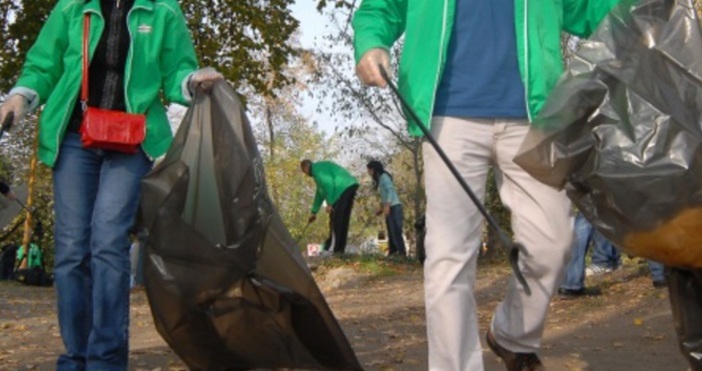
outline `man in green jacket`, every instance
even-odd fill
[[[356,192],[359,186],[358,181],[345,169],[332,161],[320,161],[316,162],[306,159],[300,162],[301,171],[314,179],[316,186],[316,192],[308,223],[314,222],[323,202],[326,201],[329,215],[329,222],[330,234],[323,246],[324,251],[331,251],[335,253],[344,253],[347,240],[350,217]]]
[[[356,69],[359,78],[367,85],[385,87],[378,65],[390,70],[388,49],[404,33],[404,48],[399,63],[399,89],[445,151],[465,180],[482,200],[489,168],[494,166],[502,201],[512,210],[512,221],[516,239],[525,245],[526,251],[520,258],[523,273],[533,292],[528,296],[512,277],[504,301],[496,308],[486,341],[493,351],[503,359],[508,370],[542,370],[543,366],[536,353],[540,347],[545,317],[550,301],[562,277],[562,269],[568,258],[572,236],[572,220],[569,203],[564,193],[537,182],[512,161],[528,129],[528,124],[537,114],[563,70],[560,45],[562,30],[586,38],[618,0],[363,0],[354,17]],[[430,370],[483,370],[475,297],[473,293],[483,218],[430,145],[423,147],[427,203],[426,224],[425,298]],[[415,123],[409,122],[410,134],[422,135]]]

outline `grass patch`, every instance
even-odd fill
[[[388,257],[380,255],[342,255],[325,259],[319,262],[320,268],[327,270],[340,267],[346,267],[351,268],[358,272],[370,275],[374,277],[388,277],[421,269],[421,265],[414,259],[396,256]]]

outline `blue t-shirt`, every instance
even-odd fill
[[[527,118],[524,86],[519,73],[514,18],[514,0],[456,0],[455,20],[449,44],[445,68],[437,91],[433,115],[442,116],[485,118]]]

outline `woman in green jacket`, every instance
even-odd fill
[[[549,303],[562,276],[562,269],[568,258],[572,229],[569,202],[564,193],[539,183],[512,161],[528,129],[528,124],[537,114],[563,70],[560,45],[562,30],[583,37],[591,33],[617,0],[363,0],[353,19],[356,71],[361,80],[368,85],[385,86],[378,65],[390,67],[388,49],[404,34],[404,44],[399,63],[399,89],[455,165],[463,178],[482,200],[489,168],[494,167],[502,200],[511,210],[514,235],[526,248],[520,258],[522,271],[532,291],[530,296],[512,279],[503,302],[497,308],[487,335],[487,344],[504,362],[508,370],[542,370],[543,366],[537,356]],[[426,224],[425,298],[430,370],[483,370],[476,304],[473,294],[477,256],[481,240],[482,217],[430,145],[423,148],[427,203]],[[411,134],[421,135],[415,122],[409,122]]]
[[[48,17],[35,43],[28,52],[20,77],[0,110],[0,122],[12,111],[16,124],[31,109],[45,103],[39,134],[39,159],[53,170],[55,206],[55,281],[57,292],[59,325],[66,352],[57,361],[57,370],[127,370],[128,356],[129,300],[129,249],[128,232],[133,223],[138,201],[140,180],[151,168],[153,159],[163,155],[170,144],[172,135],[160,94],[170,101],[185,104],[189,103],[194,85],[221,78],[220,74],[211,69],[198,70],[196,57],[184,16],[176,0],[60,0]],[[83,107],[78,98],[81,90],[84,27],[89,23],[89,69],[87,106],[145,116],[145,138],[134,154],[100,148],[84,148],[79,132],[83,119]]]

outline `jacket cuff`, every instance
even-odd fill
[[[371,38],[367,40],[356,40],[354,48],[355,58],[355,64],[358,64],[365,53],[372,49],[383,49],[387,51],[389,56],[392,56],[392,54],[389,46],[383,44],[381,40],[377,38]]]
[[[183,81],[181,85],[182,94],[184,98],[187,103],[191,103],[193,95],[190,89],[190,82],[192,77],[195,72],[194,70],[193,72],[189,73],[183,80]]]
[[[8,97],[17,94],[23,96],[28,102],[28,111],[30,112],[37,108],[39,104],[39,98],[38,94],[35,90],[28,88],[19,86],[12,88],[8,94]]]

